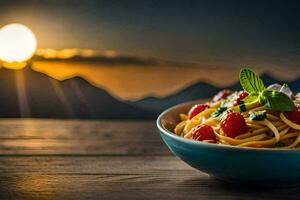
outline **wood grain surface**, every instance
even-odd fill
[[[255,188],[247,186],[233,185],[216,180],[203,173],[193,169],[171,154],[162,142],[156,129],[154,121],[95,121],[26,119],[28,120],[14,119],[1,119],[0,124],[0,199],[71,199],[173,199],[207,199],[211,200],[240,199],[244,200],[253,199],[300,199],[300,188]]]

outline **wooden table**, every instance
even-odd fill
[[[69,120],[40,120],[2,119],[0,123],[0,163],[0,170],[1,174],[0,181],[0,199],[86,199],[210,199],[214,200],[235,199],[300,199],[300,188],[273,189],[253,188],[227,184],[211,178],[205,174],[193,169],[171,154],[160,139],[158,132],[153,121],[91,121]]]

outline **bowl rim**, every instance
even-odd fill
[[[165,128],[161,123],[161,121],[162,117],[171,111],[183,106],[186,105],[193,103],[193,102],[196,103],[197,101],[193,100],[195,101],[190,101],[182,103],[172,106],[169,108],[163,111],[158,117],[156,121],[156,125],[160,132],[169,137],[179,142],[181,142],[186,143],[192,145],[205,147],[209,148],[213,148],[225,150],[249,151],[256,152],[267,152],[294,153],[299,154],[300,150],[286,149],[279,149],[267,148],[247,147],[240,147],[222,144],[217,144],[201,142],[181,137],[170,131]]]

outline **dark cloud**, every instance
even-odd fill
[[[33,62],[37,61],[58,62],[73,62],[94,63],[98,63],[99,65],[103,64],[108,65],[125,65],[123,66],[129,65],[146,66],[150,65],[153,66],[158,65],[161,63],[159,61],[154,59],[155,58],[142,58],[131,56],[121,56],[111,57],[103,56],[87,57],[75,56],[67,59],[51,58],[47,58],[36,56],[32,59]]]
[[[20,1],[12,0],[8,1],[0,1],[0,24],[15,22],[23,23],[31,27],[38,37],[40,47],[49,48],[67,48],[72,47],[101,49],[114,49],[119,52],[128,53],[139,56],[151,56],[174,60],[211,61],[230,63],[237,60],[241,63],[245,63],[250,60],[254,60],[269,62],[275,58],[280,59],[292,60],[298,64],[300,60],[300,27],[299,23],[300,15],[298,9],[300,5],[299,1],[260,0],[244,1],[231,0],[227,1],[206,0],[198,1],[185,0],[179,1],[142,1],[138,0],[106,1],[90,0],[86,1],[74,0],[18,0]]]

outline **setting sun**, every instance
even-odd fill
[[[8,68],[20,68],[20,63],[22,63],[30,59],[34,54],[36,50],[37,46],[37,41],[35,36],[33,32],[27,27],[23,25],[19,24],[10,24],[5,26],[0,29],[0,60],[4,62]]]

